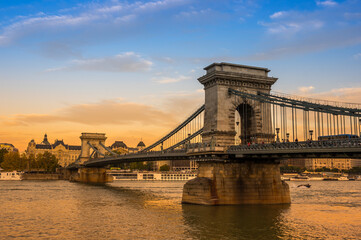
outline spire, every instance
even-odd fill
[[[46,145],[51,145],[48,140],[47,135],[45,132],[44,137],[44,138],[41,144]]]

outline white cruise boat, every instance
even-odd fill
[[[325,177],[321,174],[309,174],[308,176],[310,181],[322,181],[324,178]]]
[[[23,172],[20,172],[14,171],[12,172],[0,172],[0,180],[22,180],[22,176]]]
[[[349,180],[348,177],[344,176],[342,176],[338,178],[338,181],[348,181]]]
[[[309,180],[309,177],[307,176],[301,176],[300,175],[290,178],[290,181],[305,181]]]
[[[324,180],[324,177],[309,177],[309,180],[312,181],[320,181]]]
[[[141,180],[152,181],[185,181],[190,180],[196,178],[197,174],[195,173],[172,173],[166,172],[168,173],[147,172],[123,172],[114,171],[107,173],[113,176],[113,180],[115,181],[120,180],[132,180],[137,181]]]

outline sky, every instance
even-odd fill
[[[267,0],[205,0],[107,1],[55,0],[29,1],[13,0],[0,0],[0,142],[7,142],[24,151],[31,139],[41,143],[44,133],[48,134],[50,142],[62,138],[66,144],[79,145],[81,132],[106,132],[108,146],[116,140],[124,141],[128,146],[135,146],[142,139],[147,146],[170,131],[204,102],[204,91],[197,78],[205,74],[203,68],[214,62],[226,62],[270,68],[269,76],[280,78],[273,87],[274,91],[309,97],[348,102],[361,103],[361,0],[336,1],[332,0],[273,1]]]

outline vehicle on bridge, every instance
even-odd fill
[[[319,136],[318,139],[319,141],[330,140],[339,140],[352,139],[356,139],[360,137],[358,135],[350,134],[339,134],[337,135],[333,135]]]

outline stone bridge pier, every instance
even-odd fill
[[[226,150],[228,146],[235,144],[237,138],[241,138],[241,144],[246,144],[251,142],[262,143],[274,141],[274,129],[272,129],[270,105],[259,102],[230,95],[228,89],[233,89],[254,94],[260,92],[269,94],[272,86],[278,78],[268,77],[269,69],[263,68],[226,63],[214,63],[205,68],[206,74],[197,80],[204,85],[205,93],[205,110],[204,125],[202,137],[204,143],[211,144],[222,147]],[[182,202],[188,203],[212,205],[225,204],[267,204],[290,203],[289,187],[285,182],[281,181],[279,165],[275,159],[256,159],[248,161],[229,156],[224,153],[222,157],[214,157],[214,154],[222,155],[221,149],[218,153],[205,152],[203,156],[199,155],[198,177],[186,183],[184,187]],[[237,129],[235,114],[239,114],[240,119],[238,123],[241,128]],[[213,159],[206,159],[208,154]],[[239,136],[236,136],[237,130],[239,130]]]
[[[280,175],[279,164],[272,161],[263,161],[255,162],[251,161],[237,162],[199,162],[198,174],[197,178],[189,181],[184,185],[182,201],[184,203],[208,205],[226,205],[249,204],[273,204],[290,203],[289,185],[280,179]]]
[[[105,148],[101,145],[105,146],[105,142],[106,138],[104,133],[84,133],[80,136],[81,142],[81,152],[79,160],[80,165],[79,168],[70,170],[68,174],[68,180],[85,183],[103,183],[112,182],[113,180],[112,176],[108,175],[105,168],[89,167],[82,166],[86,161],[90,160],[93,154],[96,158],[100,154],[105,154]],[[99,153],[95,152],[92,147],[96,149]]]

